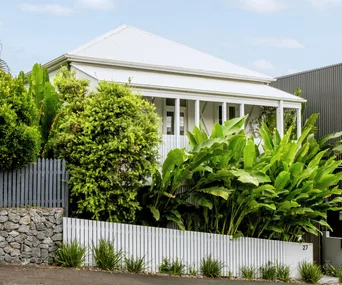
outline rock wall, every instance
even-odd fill
[[[30,208],[0,208],[0,262],[26,264],[54,264],[56,253],[58,243],[62,241],[63,221],[63,209],[49,208],[40,209]]]

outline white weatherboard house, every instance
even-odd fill
[[[269,86],[274,79],[268,76],[258,73],[196,50],[127,25],[123,25],[108,33],[85,44],[45,64],[52,79],[61,65],[69,65],[71,70],[75,70],[78,78],[89,79],[91,88],[95,89],[99,81],[114,81],[120,83],[126,83],[130,82],[136,91],[155,104],[157,110],[163,121],[160,131],[162,132],[164,143],[161,147],[160,154],[164,158],[168,151],[174,147],[187,147],[186,131],[200,125],[209,133],[215,123],[222,123],[226,120],[248,114],[250,120],[258,116],[260,112],[260,106],[271,106],[277,108],[277,127],[281,135],[283,134],[283,118],[284,108],[296,108],[299,115],[301,111],[301,103],[306,100]],[[301,134],[301,116],[298,115],[298,134]],[[245,129],[248,133],[248,124]]]

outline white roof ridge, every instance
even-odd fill
[[[69,52],[66,53],[72,55],[74,54],[75,55],[80,52],[89,47],[107,38],[124,30],[128,28],[134,28],[128,25],[124,24],[116,28],[90,41],[89,41],[75,49]]]
[[[76,56],[94,58],[105,60],[109,60],[136,63],[153,66],[162,66],[169,68],[207,73],[212,75],[215,74],[225,76],[237,76],[241,79],[268,83],[274,81],[273,77],[260,73],[197,49],[152,33],[135,27],[124,24],[96,38],[65,54],[67,56]],[[140,40],[141,53],[135,42],[132,46],[132,41],[135,37]],[[156,47],[156,49],[151,51],[151,46]],[[172,61],[169,56],[176,58]],[[122,43],[125,48],[121,48]]]

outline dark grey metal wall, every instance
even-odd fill
[[[300,73],[278,78],[277,81],[270,85],[284,91],[294,94],[296,88],[301,88],[302,92],[302,97],[308,100],[304,115],[305,119],[313,113],[320,113],[317,126],[318,126],[318,137],[342,130],[342,64],[335,65]]]

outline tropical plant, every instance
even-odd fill
[[[123,254],[122,250],[116,251],[115,249],[112,241],[103,239],[100,239],[97,245],[92,244],[92,250],[95,261],[98,267],[103,270],[108,270],[110,271],[115,270],[120,268],[123,255]]]
[[[35,161],[38,157],[40,149],[40,134],[35,119],[37,116],[37,110],[31,97],[27,94],[22,77],[14,78],[10,75],[0,71],[0,171],[5,170],[19,168]]]
[[[206,277],[213,278],[217,278],[221,277],[221,273],[223,268],[223,263],[220,261],[211,257],[211,256],[206,257],[208,258],[203,258],[201,261],[200,270],[202,275]]]
[[[323,277],[323,274],[321,269],[319,265],[313,263],[305,262],[300,262],[299,265],[298,269],[301,275],[303,281],[310,283],[315,284]]]
[[[39,110],[37,119],[38,121],[42,138],[42,146],[41,155],[44,157],[53,157],[48,141],[51,135],[52,131],[52,127],[62,103],[60,102],[58,94],[53,86],[50,82],[48,73],[46,68],[41,66],[36,63],[33,67],[31,73],[26,79],[29,85],[29,89],[28,94],[33,97],[35,103],[38,110]],[[25,77],[22,72],[20,76]]]
[[[79,245],[77,240],[72,241],[74,242],[68,243],[61,243],[58,248],[56,254],[56,259],[57,263],[65,267],[74,267],[78,268],[83,266],[86,249],[85,247]]]
[[[66,159],[70,176],[71,197],[76,204],[76,214],[82,217],[115,222],[134,222],[135,214],[139,207],[139,203],[136,199],[137,191],[158,168],[158,150],[161,139],[159,132],[159,118],[156,113],[153,105],[126,86],[113,83],[101,82],[96,92],[85,97],[88,83],[76,79],[74,74],[64,69],[55,77],[55,84],[61,97],[66,103],[62,108],[54,138],[55,151],[58,157]]]
[[[5,73],[9,73],[10,71],[9,67],[5,60],[1,59],[2,48],[2,44],[0,42],[0,71],[4,72]]]
[[[277,277],[277,266],[272,263],[273,262],[268,262],[267,264],[261,267],[260,268],[261,275],[262,279],[269,280],[275,280]]]
[[[145,270],[147,266],[147,264],[144,259],[144,257],[139,258],[135,258],[133,255],[129,258],[125,258],[125,268],[126,268],[128,272],[135,273],[139,273]]]
[[[277,263],[276,267],[276,271],[277,279],[284,282],[289,282],[291,280],[290,271],[290,266],[282,264]]]
[[[247,138],[242,128],[246,118],[237,118],[226,122],[223,126],[216,124],[210,137],[201,129],[195,128],[192,133],[188,132],[188,136],[192,149],[187,153],[183,148],[170,151],[162,167],[162,172],[154,175],[152,187],[140,194],[141,204],[145,206],[140,217],[142,223],[158,226],[164,226],[171,221],[176,223],[180,229],[196,230],[226,234],[234,236],[245,236],[277,239],[296,242],[304,233],[320,234],[319,225],[330,228],[326,221],[326,211],[340,210],[338,203],[342,201],[341,190],[336,186],[342,177],[342,173],[333,174],[340,163],[325,145],[331,136],[317,142],[312,133],[318,115],[315,114],[307,120],[301,136],[297,141],[291,141],[292,126],[281,140],[277,129],[272,133],[264,123],[260,129],[260,135],[262,139],[263,153],[259,152],[259,148],[252,137]],[[338,197],[327,200],[335,195]]]
[[[257,276],[257,268],[256,268],[253,266],[242,266],[240,269],[242,277],[245,279],[250,280],[255,279]]]
[[[162,273],[181,276],[180,275],[184,274],[185,265],[177,258],[175,260],[171,261],[167,258],[163,258],[162,262],[159,267],[159,272]]]

